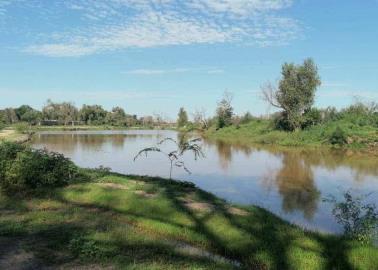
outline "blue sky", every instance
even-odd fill
[[[356,98],[366,101],[378,101],[378,0],[139,0],[0,0],[0,108],[20,105],[26,103],[40,109],[48,98],[58,101],[71,101],[77,105],[98,103],[108,109],[117,105],[124,107],[127,112],[141,115],[160,113],[172,118],[176,116],[179,107],[184,106],[190,112],[199,109],[205,109],[209,115],[213,114],[217,101],[226,89],[234,94],[234,105],[237,113],[250,111],[257,116],[272,111],[260,98],[260,86],[269,81],[275,82],[280,77],[280,68],[283,62],[300,63],[304,58],[312,57],[318,65],[323,84],[318,90],[316,102],[318,106],[325,107],[331,105],[342,107],[348,105]]]

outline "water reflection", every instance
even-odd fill
[[[248,147],[236,144],[232,145],[221,141],[203,141],[203,148],[206,158],[195,162],[191,156],[184,161],[194,174],[189,176],[179,170],[175,171],[173,177],[193,182],[202,188],[233,202],[245,204],[256,204],[269,209],[285,219],[311,229],[326,231],[337,232],[340,228],[332,217],[330,206],[322,202],[323,197],[331,194],[337,197],[345,190],[352,189],[362,192],[377,191],[370,199],[378,205],[378,158],[356,154],[349,151],[315,150],[297,149],[285,149],[274,147],[260,146]],[[108,131],[106,132],[85,132],[43,133],[36,136],[33,142],[34,148],[46,147],[50,150],[60,152],[71,158],[78,164],[85,167],[96,167],[103,165],[121,173],[167,176],[166,160],[158,155],[151,154],[150,159],[133,162],[134,155],[141,149],[155,144],[167,136],[182,141],[188,139],[185,135],[170,131]]]
[[[298,210],[302,211],[305,217],[310,219],[314,216],[320,196],[320,192],[316,187],[314,181],[314,175],[310,164],[304,159],[302,159],[301,153],[290,153],[287,152],[283,154],[282,167],[276,174],[274,178],[274,181],[283,199],[282,209],[287,212]]]

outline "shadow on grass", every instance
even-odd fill
[[[45,264],[54,266],[68,264],[76,261],[83,263],[113,264],[115,262],[123,267],[141,265],[153,265],[160,264],[161,269],[194,266],[207,269],[229,269],[233,268],[252,269],[294,269],[298,266],[292,263],[291,249],[298,246],[298,236],[293,232],[295,228],[262,209],[256,208],[245,216],[232,214],[227,203],[206,192],[197,189],[190,183],[170,181],[164,179],[135,176],[128,177],[156,185],[165,199],[169,200],[175,209],[190,219],[192,225],[184,225],[166,218],[150,213],[139,213],[121,210],[95,203],[81,203],[69,201],[58,193],[51,193],[45,196],[60,201],[65,207],[60,214],[78,211],[80,218],[72,221],[68,220],[57,223],[46,221],[37,225],[27,222],[16,231],[10,230],[14,225],[5,220],[0,222],[0,236],[6,237],[10,239],[21,239],[25,248],[31,251],[37,259]],[[184,230],[190,230],[205,237],[207,249],[212,253],[227,259],[226,263],[215,261],[213,257],[182,253],[173,245],[168,242],[160,241],[149,237],[149,231],[144,232],[146,237],[137,242],[128,238],[105,237],[94,241],[90,240],[89,234],[105,232],[114,227],[115,217],[125,217],[125,234],[135,234],[133,219],[141,218],[168,224]],[[319,256],[325,260],[324,269],[352,269],[347,256],[349,247],[346,241],[338,237],[325,236],[309,233],[304,233],[320,244],[320,250],[313,250],[309,247],[301,247],[306,251],[317,252]],[[232,237],[228,238],[227,232],[218,231],[214,224],[210,226],[209,220],[219,217],[233,230],[237,230],[245,239],[239,242],[232,242]],[[200,211],[190,208],[183,198],[193,193],[198,200],[212,206],[210,211]],[[79,248],[72,248],[72,242],[79,239]],[[78,187],[81,192],[86,192],[85,188]]]

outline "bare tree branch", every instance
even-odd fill
[[[271,106],[282,109],[282,106],[278,103],[277,98],[277,91],[276,87],[271,84],[273,83],[268,82],[262,86],[261,87],[262,99],[270,104]]]

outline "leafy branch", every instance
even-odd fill
[[[148,153],[153,152],[157,152],[162,154],[167,157],[170,163],[170,174],[169,179],[172,179],[172,174],[173,166],[184,169],[187,173],[191,174],[191,171],[185,166],[185,162],[181,159],[186,152],[192,152],[195,160],[205,157],[200,144],[197,143],[202,139],[198,138],[190,140],[182,140],[178,143],[175,139],[168,137],[158,142],[158,146],[143,148],[145,149],[140,150],[134,158],[134,162],[143,155],[148,158]],[[159,147],[167,142],[172,142],[176,145],[176,149],[172,151],[168,152],[164,151]]]

